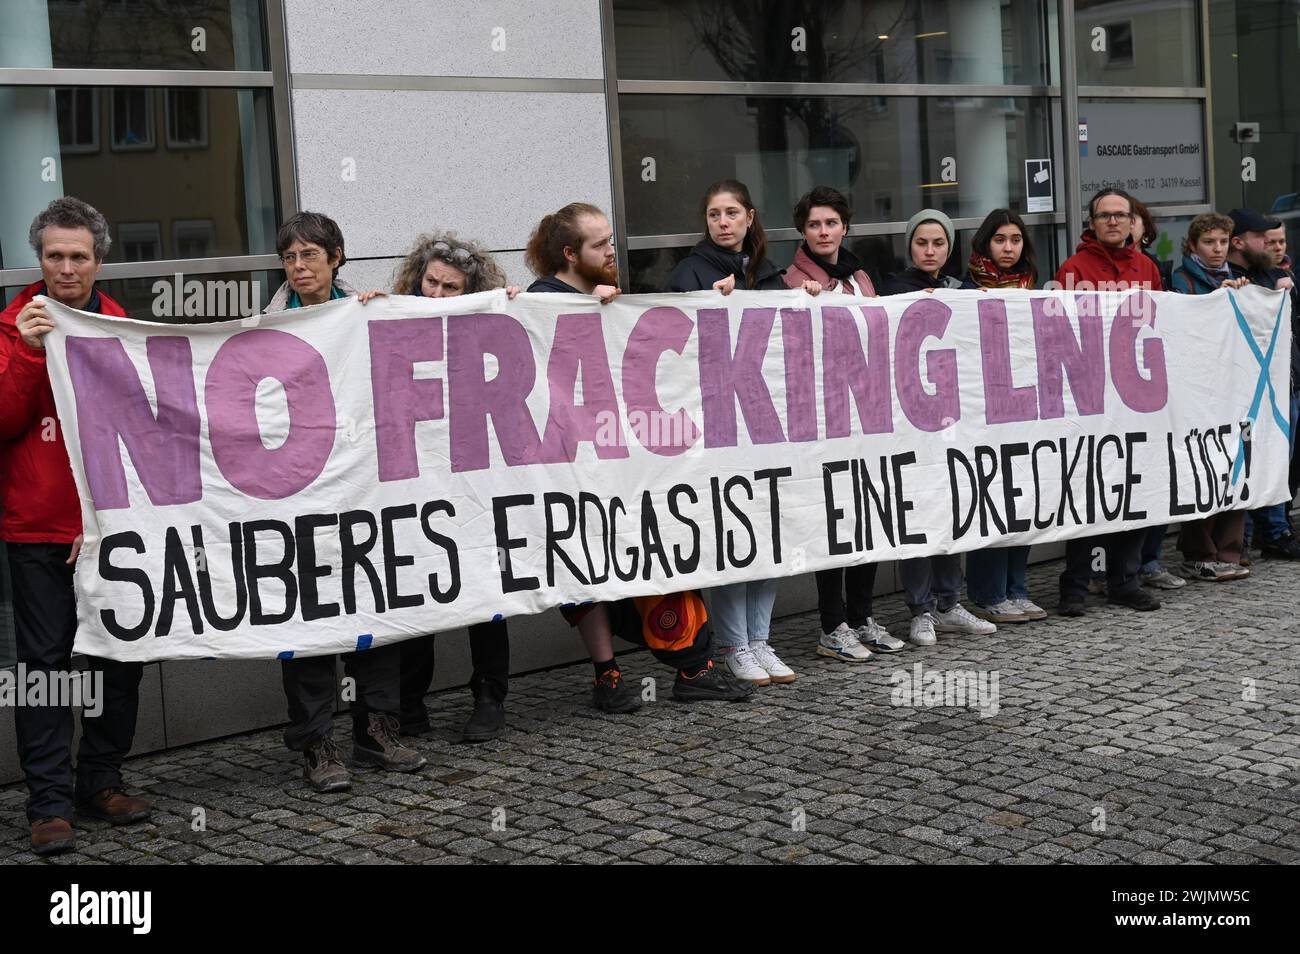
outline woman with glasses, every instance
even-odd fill
[[[350,788],[350,775],[332,738],[332,723],[338,691],[335,655],[299,656],[292,654],[281,658],[283,684],[287,700],[290,720],[283,737],[290,750],[304,752],[304,776],[317,792],[336,792]],[[345,673],[356,683],[356,699],[353,706],[353,764],[409,772],[424,767],[426,760],[414,749],[397,741],[399,721],[400,642],[344,654]],[[364,302],[383,292],[359,293],[337,276],[346,261],[343,236],[336,222],[321,213],[299,212],[284,223],[277,232],[277,250],[288,278],[276,293],[265,311],[269,314],[353,296]]]
[[[454,297],[505,287],[509,298],[515,298],[519,288],[507,285],[504,273],[494,260],[475,243],[459,240],[451,232],[420,236],[394,274],[392,292],[398,294],[434,298]],[[473,670],[470,682],[474,703],[470,718],[462,730],[462,741],[479,742],[499,736],[505,725],[504,702],[507,693],[509,673],[509,640],[506,620],[500,619],[471,625],[468,630]],[[435,634],[429,634],[401,642],[401,732],[413,735],[429,731],[431,727],[423,699],[431,684],[435,666]]]

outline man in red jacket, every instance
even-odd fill
[[[96,288],[95,281],[112,240],[104,216],[81,200],[66,197],[55,200],[33,221],[28,238],[39,259],[43,279],[24,289],[0,315],[0,537],[6,544],[12,587],[17,659],[28,677],[53,685],[70,670],[77,620],[72,568],[81,545],[81,510],[46,368],[44,337],[54,327],[43,298],[85,311],[124,317],[121,306]],[[43,705],[15,706],[16,747],[30,793],[27,806],[33,852],[49,855],[75,846],[71,820],[74,809],[119,825],[148,818],[150,803],[123,791],[120,767],[134,737],[142,664],[86,657],[87,674],[102,703],[84,712],[75,776],[72,764],[73,710],[66,699],[50,699]]]
[[[1102,189],[1089,202],[1089,216],[1092,227],[1085,230],[1074,255],[1064,261],[1055,278],[1061,288],[1085,291],[1120,291],[1142,288],[1159,291],[1163,284],[1157,266],[1132,242],[1133,198],[1121,189]],[[1141,611],[1159,610],[1161,602],[1141,586],[1140,574],[1142,545],[1148,530],[1136,529],[1067,540],[1065,569],[1060,578],[1060,614],[1068,616],[1084,616],[1094,551],[1104,549],[1108,602]]]

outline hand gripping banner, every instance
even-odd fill
[[[1045,541],[1197,518],[1228,508],[1252,509],[1288,499],[1290,317],[1285,294],[1252,287],[1200,296],[1134,292],[951,291],[872,299],[790,292],[625,296],[604,307],[584,296],[488,293],[452,299],[350,299],[269,316],[201,325],[171,325],[90,315],[53,305],[47,357],[65,441],[81,498],[85,541],[76,569],[79,651],[125,660],[270,657],[343,651],[572,603],[665,593],[859,563]]]

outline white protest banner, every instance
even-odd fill
[[[1197,297],[1139,292],[952,291],[874,299],[792,292],[626,296],[603,308],[586,296],[487,293],[455,299],[379,298],[363,306],[353,299],[241,321],[172,326],[51,308],[57,326],[47,339],[50,374],[83,509],[85,542],[76,570],[79,651],[120,659],[269,657],[342,651],[572,602],[671,592],[847,564],[1044,541],[1180,520],[1287,500],[1290,315],[1285,294],[1252,288]]]

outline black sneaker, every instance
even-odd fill
[[[699,701],[739,701],[749,699],[756,690],[752,684],[740,681],[727,672],[725,668],[716,666],[710,661],[706,667],[693,677],[688,677],[679,670],[674,684],[673,696],[676,700],[684,702]]]
[[[462,730],[461,741],[468,743],[478,743],[498,737],[503,731],[505,724],[504,704],[488,693],[476,694],[472,714]]]
[[[1058,615],[1069,617],[1081,617],[1086,615],[1087,611],[1085,598],[1081,596],[1066,596],[1061,599],[1057,609]]]
[[[1131,591],[1118,594],[1113,594],[1108,597],[1108,603],[1125,606],[1141,612],[1158,610],[1161,606],[1160,600],[1143,588],[1139,587]]]
[[[614,669],[603,673],[595,679],[592,690],[593,706],[600,711],[613,714],[630,713],[640,708],[642,703],[638,692],[623,681],[620,670]]]
[[[1269,557],[1291,560],[1300,559],[1300,543],[1293,537],[1282,537],[1275,540],[1264,542],[1260,548],[1262,554]]]

